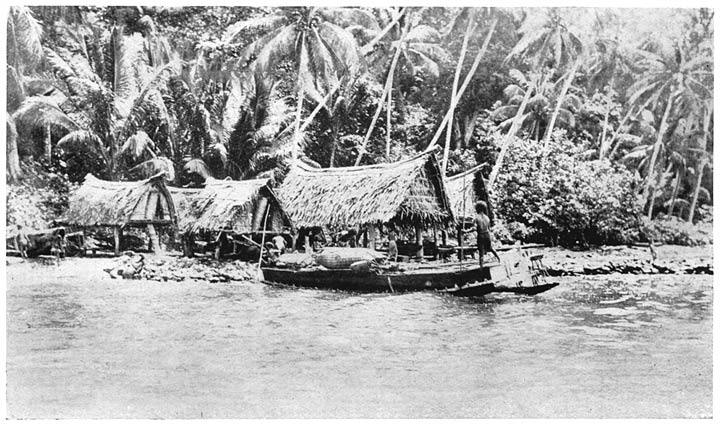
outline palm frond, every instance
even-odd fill
[[[414,27],[407,33],[406,37],[406,41],[409,43],[415,42],[434,43],[439,42],[441,38],[441,34],[435,29],[427,25],[422,25],[422,24]]]
[[[373,14],[360,8],[348,7],[335,7],[331,8],[322,8],[318,10],[318,14],[322,16],[326,20],[340,27],[345,28],[357,25],[368,30],[368,31],[379,32],[381,28]]]
[[[183,169],[188,173],[194,173],[200,176],[204,179],[207,179],[208,177],[212,177],[210,170],[206,163],[201,159],[190,159],[184,166]]]
[[[227,27],[221,38],[222,43],[234,43],[238,37],[244,33],[255,32],[265,32],[273,30],[277,28],[285,22],[286,18],[280,15],[267,15],[265,16],[257,16],[241,21],[239,21]]]
[[[129,174],[137,179],[147,179],[161,173],[165,173],[165,178],[169,181],[173,181],[175,178],[175,171],[173,162],[169,159],[165,157],[159,157],[150,159],[139,164],[128,170]]]
[[[38,63],[41,60],[43,53],[41,42],[43,31],[39,21],[35,19],[30,9],[24,6],[10,6],[7,24],[7,63],[20,70],[26,66],[31,67]]]
[[[142,130],[138,130],[135,134],[129,137],[122,146],[120,152],[129,154],[134,159],[139,159],[147,150],[153,157],[155,154],[155,145],[152,139],[148,136],[146,132]]]
[[[55,104],[48,101],[39,96],[27,98],[13,115],[13,117],[19,130],[22,129],[30,130],[34,128],[43,128],[50,125],[52,128],[64,131],[71,131],[79,129],[79,126]]]
[[[99,136],[94,132],[87,130],[76,130],[69,133],[58,141],[57,146],[66,152],[81,151],[85,150],[95,153],[105,160],[106,165],[110,163],[110,158]]]

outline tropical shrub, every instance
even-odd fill
[[[637,235],[639,213],[634,189],[637,183],[631,173],[606,161],[580,161],[577,157],[581,152],[561,133],[557,133],[545,148],[542,142],[515,139],[508,153],[508,157],[500,172],[493,196],[497,215],[509,224],[515,223],[524,225],[526,229],[515,225],[521,235],[530,241],[563,245],[621,243]]]

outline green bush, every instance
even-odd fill
[[[669,217],[657,218],[650,222],[645,219],[644,224],[645,228],[653,239],[655,243],[671,244],[687,246],[693,246],[709,244],[713,244],[713,228],[711,222],[703,222],[694,225],[674,217]]]
[[[543,142],[515,139],[508,152],[498,178],[493,196],[497,214],[508,224],[517,223],[515,234],[529,241],[569,246],[595,244],[613,244],[629,242],[637,238],[639,226],[638,219],[639,213],[635,189],[637,183],[631,173],[606,161],[579,161],[580,149],[574,145],[559,131],[545,147]]]

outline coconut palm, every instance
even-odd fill
[[[295,132],[299,133],[300,123],[304,99],[306,94],[317,101],[323,100],[324,94],[336,90],[342,75],[355,75],[360,69],[362,64],[358,51],[358,47],[351,33],[332,22],[344,16],[335,10],[310,7],[279,8],[272,14],[235,24],[226,31],[223,37],[224,41],[230,43],[239,35],[246,31],[258,31],[261,35],[257,40],[242,48],[239,54],[238,64],[249,63],[251,70],[272,75],[277,66],[285,61],[292,61],[297,76]],[[292,155],[298,154],[296,146]],[[359,15],[364,13],[355,10]]]
[[[42,59],[42,48],[41,44],[42,28],[27,7],[19,6],[11,6],[9,10],[7,25],[7,44],[6,49],[7,71],[7,104],[6,109],[7,113],[6,166],[6,176],[11,182],[15,182],[23,175],[20,168],[17,144],[18,140],[15,121],[11,118],[11,114],[21,105],[25,98],[25,90],[24,73],[32,69]]]
[[[86,150],[97,153],[104,161],[107,173],[113,179],[117,179],[121,172],[119,167],[122,155],[128,152],[142,152],[151,148],[148,139],[157,143],[159,138],[168,137],[167,130],[169,119],[160,89],[179,64],[173,62],[157,67],[150,67],[144,38],[139,34],[124,36],[122,27],[115,26],[106,36],[86,27],[64,28],[68,45],[54,50],[46,49],[46,56],[57,77],[63,82],[65,91],[76,112],[82,115],[83,123],[78,125],[78,129],[71,132],[58,141],[58,146],[67,152]],[[99,52],[100,56],[111,60],[111,66],[106,66],[104,61],[99,61],[89,52]],[[150,138],[141,137],[139,131],[144,131]],[[108,44],[102,43],[102,36],[108,37]],[[140,156],[129,156],[136,161]]]
[[[612,108],[612,99],[616,92],[616,81],[632,71],[634,64],[632,60],[634,56],[632,51],[621,45],[618,39],[602,38],[595,42],[592,61],[588,68],[588,84],[590,88],[605,88],[607,103],[606,101],[601,137],[599,143],[599,159],[604,158],[610,148],[607,137],[609,116]]]
[[[704,105],[704,99],[713,97],[709,85],[712,74],[708,69],[712,64],[712,58],[699,52],[691,58],[677,45],[671,50],[661,50],[657,53],[645,50],[641,52],[642,58],[639,64],[644,70],[643,76],[628,90],[631,95],[629,99],[630,104],[637,104],[646,101],[654,111],[662,108],[662,117],[658,127],[657,136],[650,159],[644,187],[644,192],[648,198],[648,208],[647,217],[651,217],[654,204],[655,175],[654,174],[655,164],[666,136],[669,121],[674,111],[676,117],[689,115],[702,109]]]
[[[512,125],[528,92],[534,93],[527,102],[523,112],[519,117],[519,126],[538,141],[543,129],[547,128],[554,110],[554,105],[558,100],[555,91],[556,84],[550,81],[549,74],[529,79],[517,70],[511,70],[510,73],[518,83],[507,86],[504,92],[506,99],[506,104],[500,106],[491,112],[490,118],[496,121],[500,129],[506,129]],[[561,126],[569,128],[574,127],[575,122],[574,115],[580,109],[581,101],[576,95],[565,96],[564,103],[559,107],[558,122]],[[534,79],[536,86],[532,87]]]

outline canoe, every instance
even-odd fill
[[[338,269],[329,269],[322,267],[297,268],[270,266],[262,268],[264,282],[304,287],[365,292],[399,292],[432,290],[463,297],[480,297],[493,292],[508,292],[526,295],[534,295],[554,288],[559,284],[545,282],[546,274],[541,261],[542,255],[527,256],[517,250],[515,253],[505,255],[502,263],[488,263],[481,268],[478,264],[458,263],[406,264],[399,271],[386,268],[372,268],[368,270]]]
[[[262,268],[264,280],[268,282],[304,287],[334,289],[364,292],[399,292],[433,290],[440,290],[470,283],[486,281],[490,278],[487,266],[481,269],[478,265],[453,265],[445,266],[439,264],[435,265],[402,271],[387,271],[379,270],[359,271],[348,269],[329,269],[319,268],[295,269],[272,267],[266,267]],[[485,287],[489,292],[493,287]]]

